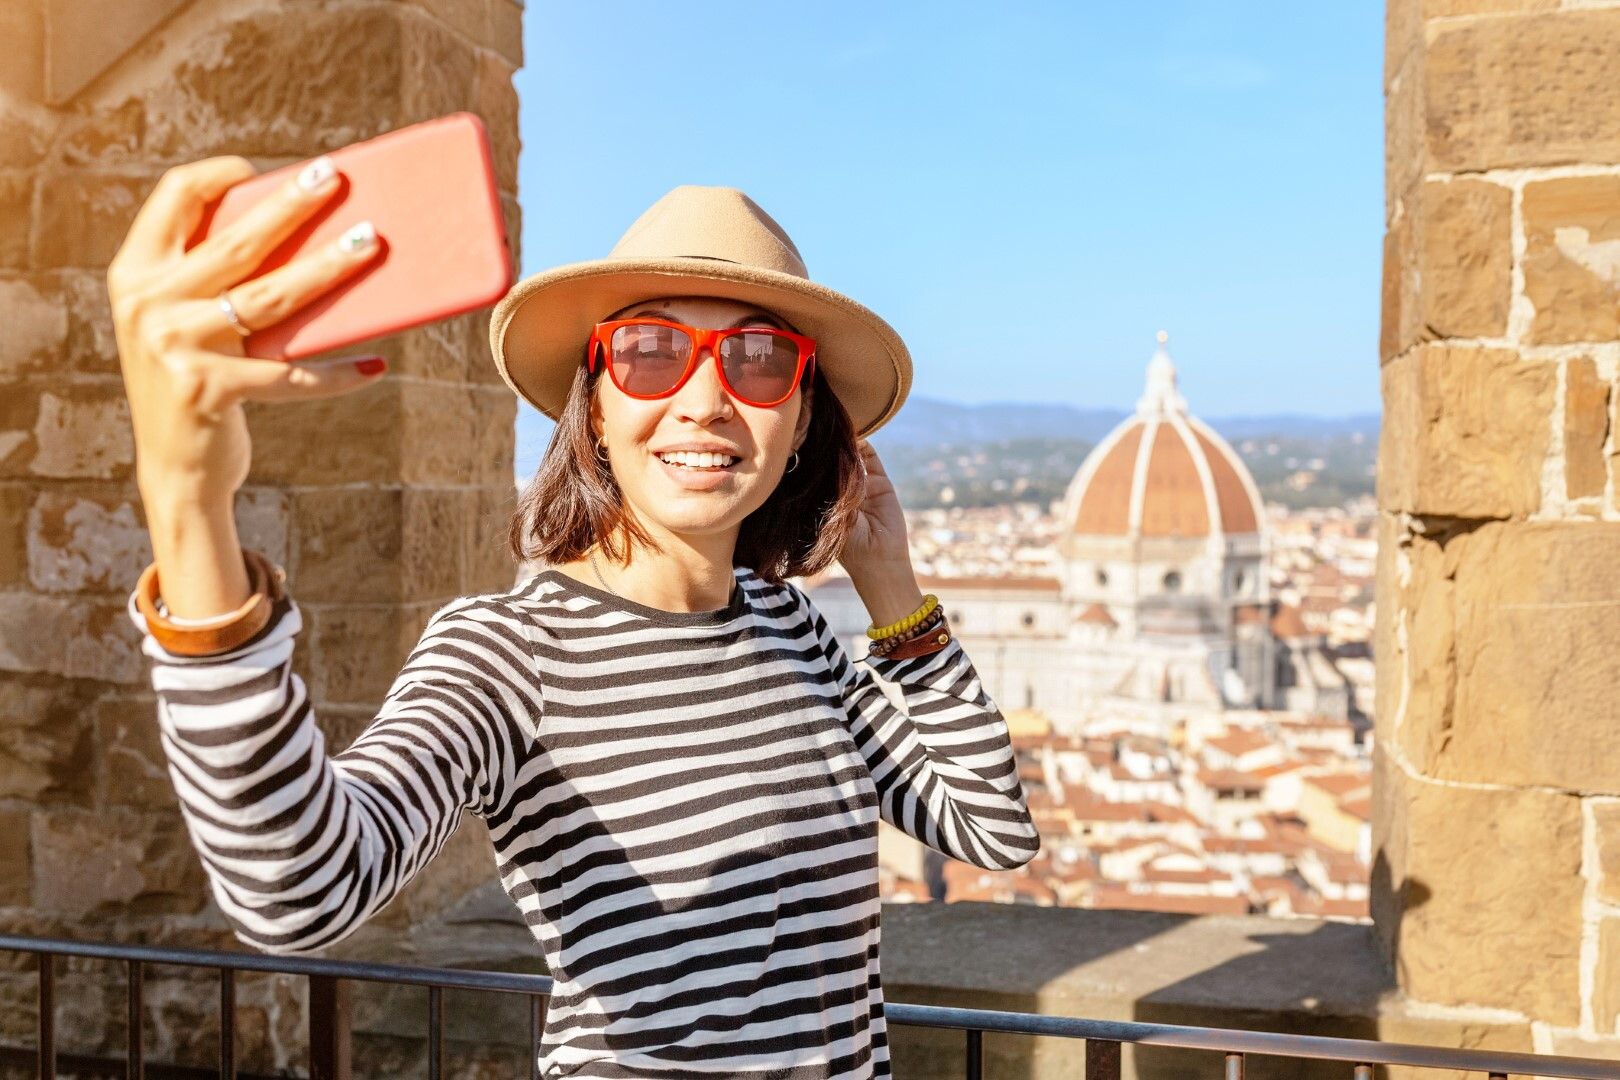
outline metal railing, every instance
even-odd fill
[[[218,971],[220,1017],[217,1077],[235,1080],[235,975],[242,971],[299,976],[309,980],[309,1073],[311,1080],[350,1080],[350,990],[355,981],[426,987],[428,1067],[431,1080],[444,1076],[443,991],[450,989],[518,994],[528,997],[530,1077],[536,1080],[546,1001],[554,985],[551,977],[485,971],[417,967],[221,951],[180,949],[0,935],[0,951],[35,955],[38,973],[38,1076],[55,1078],[58,1064],[55,1033],[55,958],[61,956],[122,961],[127,969],[129,1030],[124,1077],[143,1080],[145,1067],[142,1027],[144,979],[149,964],[207,968]],[[1493,1078],[1515,1076],[1562,1077],[1574,1080],[1620,1080],[1620,1060],[1449,1048],[1368,1040],[1135,1022],[1105,1021],[1002,1011],[887,1003],[883,1011],[890,1024],[962,1031],[964,1074],[968,1080],[982,1080],[984,1068],[983,1034],[993,1032],[1084,1040],[1086,1080],[1119,1080],[1123,1045],[1205,1051],[1222,1062],[1224,1080],[1243,1080],[1247,1055],[1339,1061],[1347,1066],[1345,1080],[1372,1080],[1375,1065],[1467,1071]]]

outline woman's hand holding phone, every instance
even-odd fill
[[[236,609],[251,595],[235,530],[232,499],[248,475],[251,450],[242,401],[299,401],[345,394],[373,381],[383,368],[381,359],[305,364],[245,357],[242,337],[217,300],[226,289],[240,321],[254,331],[276,323],[351,277],[375,257],[382,244],[331,243],[246,282],[268,255],[318,210],[340,186],[328,162],[318,159],[235,221],[185,249],[211,201],[257,172],[247,159],[227,155],[184,164],[165,173],[138,212],[107,273],[115,333],[135,437],[137,481],[147,513],[164,601],[173,616],[203,618]]]

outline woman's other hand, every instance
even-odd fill
[[[858,445],[866,473],[864,498],[839,560],[853,574],[867,565],[902,564],[909,566],[910,558],[906,521],[893,484],[869,441],[860,438]]]
[[[302,400],[345,393],[375,379],[350,360],[322,366],[244,357],[243,337],[231,326],[217,299],[227,288],[241,323],[255,331],[280,321],[362,268],[379,250],[375,242],[351,252],[336,244],[306,254],[259,278],[240,284],[338,189],[338,176],[323,158],[187,252],[185,246],[210,202],[256,171],[245,158],[228,156],[204,159],[166,171],[137,214],[107,273],[114,327],[136,443],[137,477],[144,499],[157,502],[228,500],[247,478],[251,450],[241,402]]]

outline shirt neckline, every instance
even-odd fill
[[[539,575],[540,579],[554,583],[568,594],[586,596],[604,607],[648,621],[670,626],[724,626],[750,610],[741,576],[750,572],[745,567],[733,567],[733,585],[728,604],[720,608],[688,612],[670,611],[638,603],[584,582],[553,568],[544,569]]]

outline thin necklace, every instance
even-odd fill
[[[594,546],[589,552],[590,560],[594,571],[599,581],[605,589],[617,597],[620,595],[609,586],[601,574],[596,557],[596,552]]]

